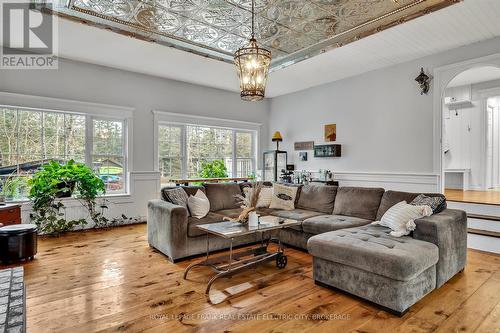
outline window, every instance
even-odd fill
[[[124,139],[123,131],[124,127],[123,121],[111,120],[93,119],[92,122],[92,156],[91,154],[93,170],[104,182],[106,187],[106,191],[110,193],[115,192],[124,192],[125,188],[124,179],[125,181],[125,168]]]
[[[182,127],[178,126],[160,126],[159,129],[158,143],[159,159],[159,169],[161,177],[161,183],[167,183],[169,178],[182,178]]]
[[[228,170],[228,176],[232,178],[232,163],[233,141],[233,131],[228,129],[213,128],[197,126],[186,126],[187,134],[187,178],[193,178],[197,177],[198,172],[204,162],[211,162],[215,160],[222,160]]]
[[[124,121],[93,118],[92,116],[81,114],[10,108],[0,106],[0,193],[7,197],[7,200],[19,200],[27,197],[28,188],[26,182],[28,177],[49,160],[55,160],[63,163],[73,159],[78,162],[83,162],[92,167],[105,183],[108,193],[125,192],[125,148]]]
[[[221,159],[227,168],[229,177],[246,177],[255,173],[256,157],[254,146],[256,131],[223,128],[217,127],[193,125],[160,124],[158,128],[158,158],[162,184],[168,183],[169,179],[180,178],[197,178],[203,163]]]

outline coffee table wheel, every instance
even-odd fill
[[[285,255],[280,255],[276,257],[276,267],[280,269],[282,269],[286,267],[287,263],[287,256]]]

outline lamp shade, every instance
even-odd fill
[[[273,142],[277,141],[279,142],[283,141],[283,139],[280,132],[278,131],[276,131],[273,136],[272,139]]]
[[[255,39],[251,38],[248,45],[236,51],[234,58],[235,64],[237,68],[238,77],[240,82],[240,95],[243,100],[250,101],[257,101],[262,100],[265,96],[265,91],[268,73],[271,60],[271,52],[258,46]]]

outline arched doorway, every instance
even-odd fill
[[[467,202],[500,204],[500,66],[492,63],[475,63],[466,65],[461,68],[450,69],[447,74],[446,86],[442,87],[440,104],[441,112],[440,156],[441,188],[450,200]]]

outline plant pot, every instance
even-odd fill
[[[69,181],[71,182],[62,182],[57,185],[57,187],[59,190],[56,194],[55,196],[58,198],[68,198],[72,196],[76,183],[73,181]]]

